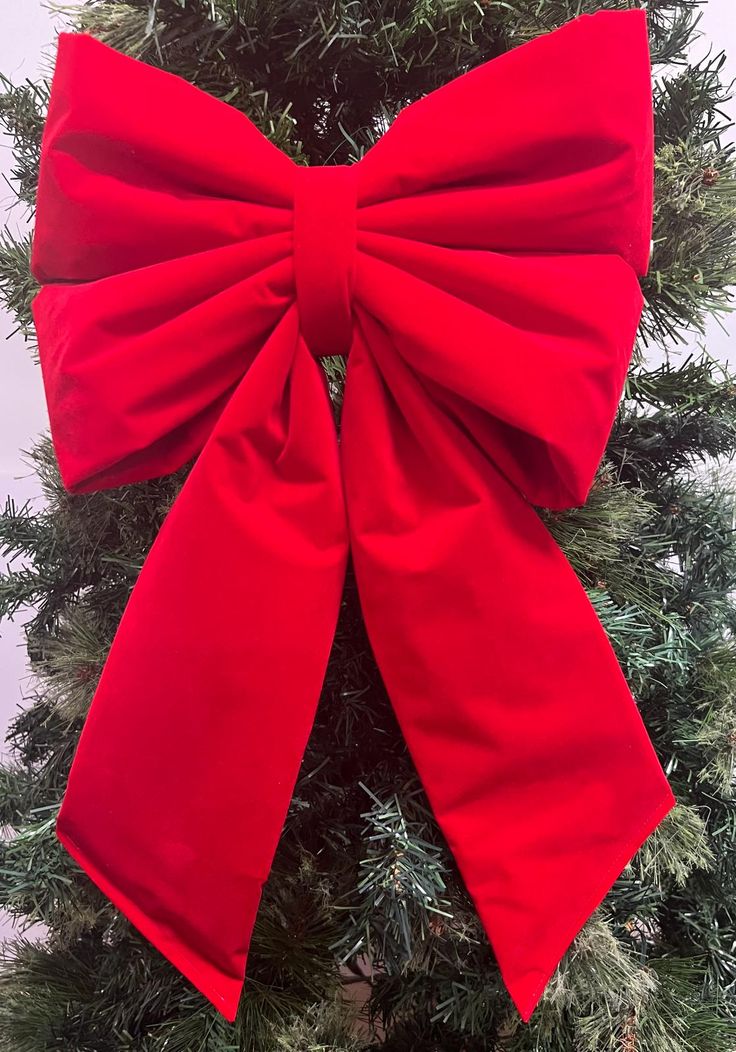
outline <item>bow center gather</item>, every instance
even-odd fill
[[[352,280],[356,240],[356,198],[354,165],[336,165],[330,166],[298,167],[294,203],[294,257],[296,292],[302,337],[315,357],[348,354],[352,340]]]

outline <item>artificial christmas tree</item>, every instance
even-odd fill
[[[14,833],[6,846],[4,903],[18,914],[46,920],[52,933],[47,944],[12,946],[3,979],[7,994],[0,1025],[11,1048],[346,1048],[383,1044],[390,1048],[673,1048],[729,1048],[733,1038],[728,999],[731,739],[731,502],[727,487],[696,479],[691,470],[705,453],[728,453],[734,445],[731,382],[706,358],[651,370],[637,358],[603,466],[583,508],[540,512],[577,571],[613,643],[680,802],[575,941],[528,1028],[521,1026],[504,993],[485,935],[423,799],[370,656],[350,575],[322,701],[253,936],[247,988],[231,1031],[60,853],[53,828],[72,752],[104,658],[143,558],[188,472],[92,496],[70,496],[61,485],[47,444],[34,454],[49,497],[49,513],[37,516],[10,508],[3,522],[7,548],[30,555],[35,568],[7,579],[7,608],[36,599],[39,613],[29,627],[29,642],[45,688],[12,730],[20,764],[5,773],[4,816]],[[564,4],[535,5],[532,11],[440,5],[432,10],[301,6],[107,4],[84,7],[76,24],[120,50],[179,73],[249,115],[288,155],[314,164],[356,161],[402,106],[480,62],[559,25],[577,13]],[[733,246],[732,157],[718,140],[719,69],[711,63],[664,81],[657,91],[657,186],[654,258],[646,279],[642,342],[667,341],[724,303]],[[18,145],[20,193],[31,201],[42,120],[31,88],[9,89],[3,109]],[[692,30],[692,5],[664,4],[648,9],[654,61],[676,58]],[[353,1032],[340,963],[370,962],[372,1034]],[[33,293],[22,246],[6,243],[3,286],[25,324]],[[336,408],[340,408],[343,363],[325,363]],[[196,780],[197,758],[187,753],[180,778]],[[176,809],[176,800],[149,799],[150,807]],[[168,654],[166,623],[159,622],[159,644]],[[460,109],[467,135],[478,118]],[[227,615],[237,621],[238,595]]]

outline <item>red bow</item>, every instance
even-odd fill
[[[417,770],[493,946],[506,985],[525,1020],[574,935],[674,799],[609,642],[576,576],[531,505],[560,509],[584,503],[612,426],[640,316],[652,221],[653,138],[646,14],[633,10],[585,16],[479,67],[404,109],[381,140],[354,166],[300,168],[271,144],[245,116],[178,78],[117,53],[86,35],[61,35],[43,144],[32,270],[43,286],[33,304],[54,442],[65,486],[78,493],[160,476],[198,458],[148,557],[119,627],[82,734],[57,824],[62,843],[111,900],[231,1020],[237,1011],[250,934],[308,738],[333,637],[350,548],[370,640]],[[349,353],[340,444],[318,356]]]

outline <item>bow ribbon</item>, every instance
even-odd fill
[[[33,304],[53,439],[65,487],[82,493],[156,477],[196,461],[147,558],[120,623],[78,745],[56,828],[62,843],[111,900],[231,1021],[237,1011],[250,935],[314,717],[336,623],[350,548],[369,637],[413,760],[494,950],[505,982],[525,1021],[571,940],[627,862],[675,801],[611,647],[579,581],[531,505],[560,509],[584,503],[613,423],[639,321],[652,224],[653,141],[649,52],[644,11],[588,14],[484,64],[404,109],[377,143],[353,166],[300,168],[269,142],[244,115],[176,77],[130,58],[83,34],[61,34],[43,140],[32,270],[42,287]],[[339,445],[319,356],[349,353]]]

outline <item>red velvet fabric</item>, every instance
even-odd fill
[[[124,56],[85,35],[61,35],[43,143],[32,269],[42,288],[33,303],[52,432],[64,484],[77,494],[163,475],[198,457],[150,552],[112,645],[74,760],[57,827],[61,841],[103,891],[229,1020],[236,1014],[252,926],[310,731],[336,623],[349,548],[372,646],[420,777],[490,939],[508,990],[526,1021],[566,947],[674,799],[606,635],[576,577],[531,505],[562,509],[584,503],[615,417],[642,307],[638,276],[646,272],[652,223],[653,139],[646,14],[632,10],[585,15],[468,73],[406,108],[359,164],[327,170],[298,168],[238,112],[174,76]],[[340,443],[318,355],[349,352]]]

